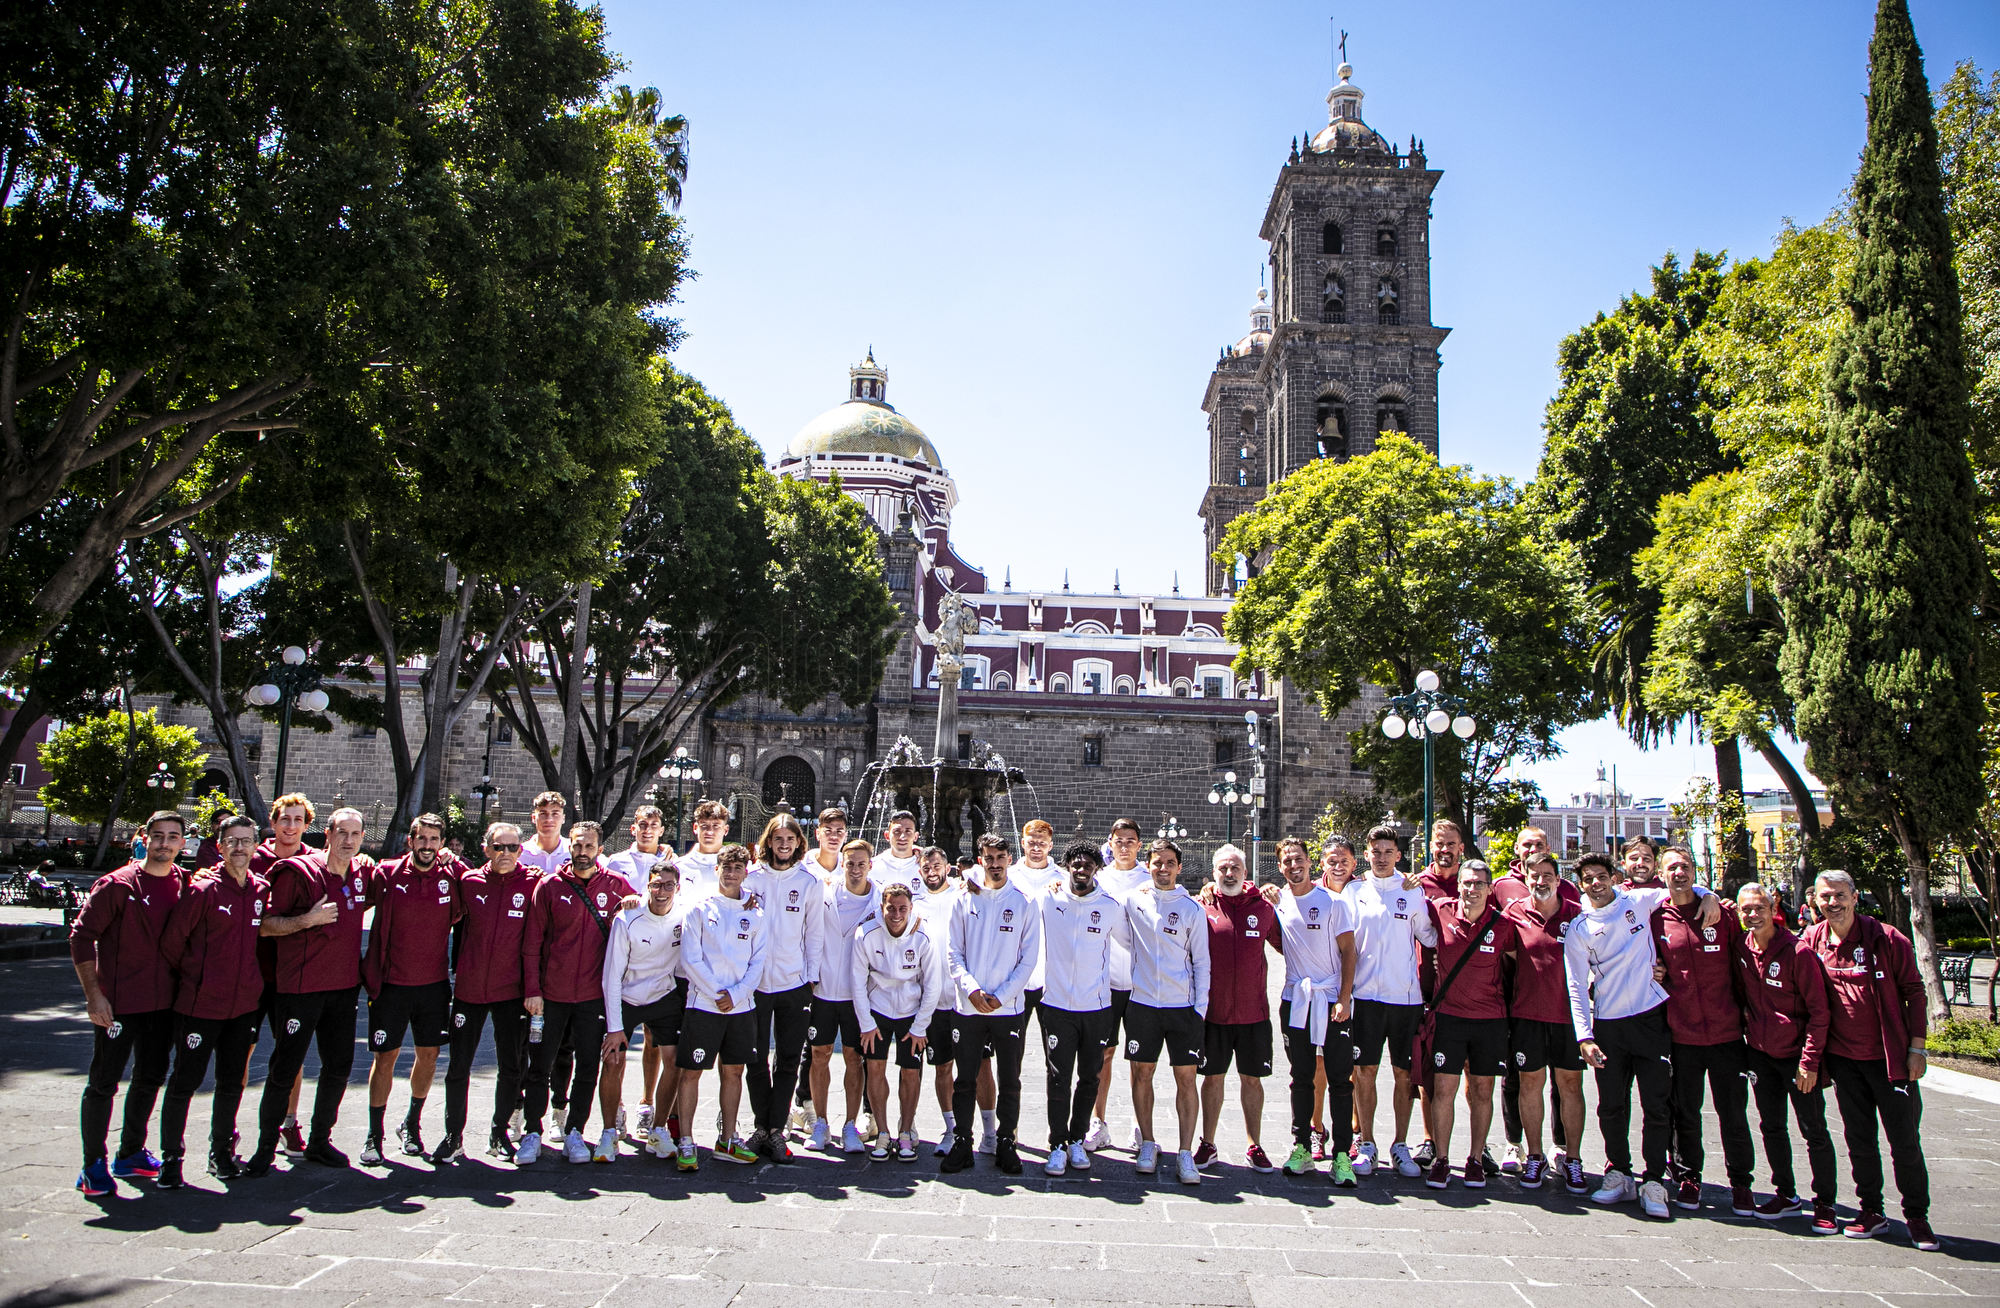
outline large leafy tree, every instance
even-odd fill
[[[1582,596],[1572,574],[1540,538],[1512,483],[1445,466],[1409,439],[1385,433],[1374,452],[1348,461],[1317,460],[1285,478],[1257,506],[1231,524],[1217,557],[1258,559],[1257,573],[1240,588],[1227,620],[1227,636],[1240,644],[1238,673],[1261,669],[1293,679],[1329,716],[1354,701],[1364,684],[1408,688],[1420,669],[1436,670],[1446,690],[1466,700],[1481,729],[1470,742],[1448,735],[1437,740],[1439,812],[1470,829],[1472,815],[1513,799],[1516,791],[1501,775],[1510,762],[1532,762],[1557,753],[1556,732],[1588,716],[1591,702]],[[1421,746],[1363,730],[1356,735],[1357,758],[1375,771],[1385,790],[1402,797],[1422,792]]]
[[[884,581],[876,532],[857,502],[836,487],[773,476],[723,404],[686,376],[669,372],[659,391],[666,445],[627,508],[612,569],[583,594],[548,593],[530,639],[507,642],[496,703],[543,771],[545,784],[571,797],[573,810],[615,825],[677,743],[707,710],[754,692],[798,708],[829,695],[865,704],[880,684],[898,615]],[[562,707],[553,723],[544,720],[536,690],[552,688]]]
[[[1546,409],[1546,444],[1528,500],[1546,537],[1570,549],[1589,595],[1594,625],[1593,667],[1595,691],[1636,742],[1646,746],[1673,732],[1682,714],[1648,702],[1644,680],[1660,612],[1660,596],[1635,567],[1638,553],[1653,541],[1655,512],[1662,499],[1732,465],[1712,427],[1712,373],[1698,346],[1698,337],[1721,289],[1724,255],[1697,251],[1684,268],[1671,252],[1652,271],[1651,293],[1625,296],[1614,313],[1602,314],[1562,342],[1558,353],[1559,390]],[[1742,786],[1740,755],[1736,737],[1708,724],[1721,786],[1740,795]],[[1749,864],[1748,845],[1739,839],[1728,852],[1739,878]]]
[[[34,578],[34,597],[0,629],[0,667],[10,666],[60,621],[128,539],[161,532],[230,497],[278,446],[317,466],[322,491],[351,477],[450,470],[479,485],[482,461],[546,462],[558,485],[593,456],[543,447],[537,421],[556,413],[580,425],[602,417],[574,391],[592,354],[612,373],[627,366],[606,331],[630,333],[630,287],[612,270],[652,264],[655,294],[678,253],[666,218],[628,221],[658,193],[647,177],[665,166],[649,126],[609,107],[589,112],[611,70],[599,13],[566,0],[470,0],[421,7],[370,0],[204,0],[164,7],[113,0],[54,0],[8,7],[0,21],[0,266],[9,306],[0,353],[0,549],[19,526],[65,496],[90,507],[72,550]],[[335,417],[344,412],[391,449],[339,442]],[[525,363],[541,385],[492,386]],[[606,173],[619,151],[636,164]],[[537,311],[532,339],[518,330]]]
[[[51,777],[38,794],[52,810],[77,822],[107,824],[141,818],[152,810],[174,807],[191,787],[207,757],[191,728],[161,724],[153,711],[107,713],[65,725],[38,748],[39,761]],[[173,778],[172,785],[146,786],[143,781],[150,775]]]
[[[1904,0],[1881,0],[1871,47],[1868,137],[1852,193],[1858,253],[1840,292],[1847,311],[1828,352],[1828,425],[1821,451],[1821,479],[1803,516],[1784,596],[1788,629],[1781,666],[1813,768],[1848,811],[1891,828],[1906,860],[1916,955],[1933,1011],[1948,1014],[1937,963],[1928,887],[1934,842],[1973,828],[1981,782],[1981,693],[1977,611],[1985,596],[1986,566],[1978,538],[1974,481],[1966,447],[1971,425],[1958,282],[1939,169],[1938,142],[1921,57]]]

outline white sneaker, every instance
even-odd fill
[[[564,1152],[566,1160],[573,1164],[586,1164],[592,1160],[592,1151],[578,1130],[570,1130],[564,1138]]]
[[[653,1128],[649,1135],[648,1151],[657,1159],[666,1160],[674,1158],[677,1148],[676,1143],[668,1133],[664,1127]]]
[[[1154,1174],[1157,1168],[1158,1145],[1151,1141],[1142,1141],[1138,1144],[1135,1162],[1135,1172],[1144,1175]]]
[[[1091,1162],[1090,1157],[1083,1143],[1073,1141],[1067,1147],[1069,1167],[1074,1170],[1083,1171],[1089,1170]]]
[[[993,1155],[997,1149],[997,1130],[983,1130],[975,1152],[982,1155]]]
[[[1638,1196],[1642,1210],[1647,1217],[1665,1221],[1670,1215],[1666,1189],[1660,1181],[1648,1181],[1638,1188]]]
[[[1352,1166],[1356,1176],[1370,1176],[1374,1170],[1378,1156],[1376,1143],[1370,1141],[1358,1143],[1352,1155]]]
[[[1068,1150],[1064,1147],[1059,1146],[1050,1150],[1043,1169],[1046,1176],[1055,1178],[1064,1176],[1067,1172]]]
[[[1634,1179],[1628,1174],[1608,1168],[1603,1175],[1600,1187],[1590,1195],[1592,1202],[1602,1205],[1610,1205],[1630,1201],[1638,1197],[1638,1188]]]
[[[948,1127],[934,1146],[934,1156],[941,1157],[948,1155],[954,1143],[954,1134]]]
[[[1108,1123],[1101,1119],[1095,1119],[1091,1131],[1082,1142],[1086,1150],[1093,1152],[1100,1151],[1110,1147],[1110,1136]]]
[[[864,1139],[876,1137],[882,1133],[871,1110],[863,1110],[860,1120],[859,1128]]]
[[[1511,1143],[1506,1146],[1499,1168],[1503,1173],[1517,1175],[1522,1172],[1524,1164],[1524,1151],[1522,1145]]]
[[[652,1104],[640,1104],[637,1109],[635,1126],[631,1137],[636,1144],[650,1140],[654,1127],[654,1116]]]
[[[1202,1182],[1202,1176],[1195,1163],[1192,1151],[1180,1150],[1177,1155],[1178,1180],[1185,1185],[1196,1185]]]
[[[810,1130],[813,1119],[808,1106],[795,1104],[787,1120],[787,1133],[794,1136],[802,1136]]]
[[[1143,1134],[1138,1124],[1134,1121],[1129,1128],[1130,1147],[1135,1151],[1139,1149],[1144,1142]]]
[[[538,1133],[531,1132],[521,1136],[514,1161],[518,1165],[524,1166],[531,1165],[538,1161],[542,1148],[542,1136]]]
[[[1398,1174],[1406,1178],[1416,1178],[1422,1174],[1422,1170],[1416,1161],[1410,1148],[1405,1141],[1397,1141],[1392,1144],[1390,1154],[1391,1160]]]
[[[599,1163],[615,1163],[618,1157],[618,1143],[620,1132],[618,1128],[608,1128],[602,1132],[601,1137],[592,1154],[592,1161]]]
[[[809,1144],[813,1150],[826,1150],[829,1140],[830,1130],[828,1121],[823,1118],[816,1118],[811,1126]]]
[[[863,1152],[866,1146],[861,1133],[854,1122],[848,1122],[843,1126],[841,1143],[843,1152],[850,1154],[855,1154]]]

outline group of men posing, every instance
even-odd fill
[[[1830,871],[1813,888],[1819,922],[1795,937],[1764,887],[1748,884],[1731,904],[1698,887],[1690,853],[1635,844],[1622,865],[1586,854],[1565,881],[1539,829],[1522,832],[1511,871],[1495,879],[1449,821],[1436,824],[1425,869],[1405,875],[1393,830],[1370,831],[1362,869],[1349,841],[1333,838],[1315,868],[1303,841],[1278,841],[1279,884],[1255,887],[1238,848],[1222,846],[1197,897],[1182,887],[1181,849],[1119,819],[1105,846],[1079,840],[1057,855],[1047,822],[1027,823],[1018,862],[1007,838],[984,834],[962,883],[905,811],[892,814],[879,852],[828,808],[808,832],[781,812],[750,847],[727,842],[727,809],[703,801],[686,854],[666,847],[659,809],[638,810],[630,848],[607,858],[597,822],[568,823],[560,794],[537,797],[532,834],[497,821],[474,868],[446,852],[441,820],[416,818],[403,856],[378,864],[361,854],[362,816],[349,807],[328,815],[323,849],[303,843],[316,813],[303,794],[280,797],[268,841],[246,817],[221,823],[217,866],[182,876],[182,819],[162,811],[146,825],[146,859],[101,878],[76,922],[71,948],[97,1041],[81,1111],[86,1195],[113,1193],[117,1177],[181,1186],[188,1104],[216,1062],[208,1170],[224,1180],[265,1175],[279,1155],[344,1168],[331,1136],[352,1067],[359,993],[366,989],[370,1120],[360,1162],[380,1165],[396,1064],[407,1036],[416,1049],[396,1148],[441,1166],[463,1160],[472,1064],[491,1023],[497,1069],[488,1152],[527,1167],[556,1145],[571,1163],[615,1162],[625,1127],[626,1053],[642,1032],[642,1090],[629,1139],[692,1173],[701,1073],[718,1071],[718,1160],[790,1162],[792,1130],[818,1148],[914,1162],[926,1063],[944,1119],[941,1171],[962,1172],[982,1153],[1017,1175],[1022,1056],[1032,1014],[1046,1050],[1048,1177],[1086,1170],[1112,1139],[1106,1116],[1113,1059],[1121,1044],[1130,1070],[1136,1171],[1159,1170],[1154,1076],[1163,1054],[1172,1071],[1177,1180],[1193,1186],[1214,1163],[1227,1074],[1237,1073],[1251,1169],[1277,1171],[1262,1145],[1263,1083],[1274,1063],[1267,946],[1284,964],[1276,1027],[1290,1063],[1291,1148],[1281,1170],[1351,1188],[1381,1167],[1436,1187],[1482,1187],[1503,1170],[1659,1216],[1703,1206],[1702,1102],[1714,1097],[1733,1212],[1863,1239],[1886,1232],[1879,1134],[1887,1134],[1910,1240],[1934,1250],[1920,1139],[1925,1003],[1907,938],[1858,911],[1852,878]],[[237,1112],[261,1023],[274,1037],[251,1156],[238,1157]],[[1830,1081],[1840,1105],[1859,1213],[1841,1223],[1823,1090]],[[1584,1176],[1582,1071],[1594,1067],[1606,1166],[1594,1192]],[[449,1043],[444,1137],[427,1151],[420,1125],[440,1049]],[[1755,1200],[1747,1104],[1754,1086],[1774,1195]],[[1387,1054],[1394,1134],[1385,1158],[1376,1141],[1377,1080]],[[308,1132],[297,1121],[304,1060],[316,1043],[321,1062]],[[1487,1149],[1497,1080],[1513,1145],[1499,1165]],[[836,1137],[827,1116],[834,1049],[842,1051],[845,1120]],[[1791,1120],[1807,1144],[1812,1203],[1795,1192]],[[106,1149],[113,1099],[131,1065],[118,1154]],[[1449,1161],[1462,1085],[1467,1124],[1463,1167]],[[1629,1136],[1635,1082],[1641,1121],[1641,1168],[1635,1172]],[[145,1146],[155,1100],[164,1084],[159,1156]],[[886,1065],[898,1066],[894,1130]]]

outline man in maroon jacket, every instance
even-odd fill
[[[301,1156],[326,1167],[346,1167],[349,1161],[330,1138],[354,1063],[363,922],[374,864],[360,852],[364,837],[363,815],[353,808],[340,808],[328,817],[324,855],[305,849],[270,866],[270,901],[260,929],[274,958],[269,1017],[274,1041],[260,1102],[258,1146],[244,1168],[247,1176],[263,1176],[275,1161],[285,1117],[308,1052],[317,1043],[320,1063],[310,1135]]]
[[[1492,899],[1502,912],[1530,896],[1528,867],[1543,857],[1551,857],[1547,831],[1532,824],[1519,830],[1514,843],[1514,858],[1507,872],[1493,880]],[[1519,1097],[1523,1069],[1518,1061],[1511,1062],[1501,1085],[1501,1111],[1507,1146],[1500,1168],[1505,1173],[1523,1173],[1531,1148],[1524,1147],[1524,1125]],[[1567,1158],[1564,1121],[1558,1084],[1550,1094],[1549,1111],[1538,1120],[1547,1120],[1556,1150]],[[1557,896],[1572,916],[1582,908],[1582,894],[1573,883],[1562,879],[1558,870],[1555,883]],[[1560,944],[1555,951],[1557,970],[1562,970]],[[1577,1062],[1580,1095],[1581,1061]],[[1562,1021],[1568,1021],[1565,1002]]]
[[[550,1092],[549,1074],[556,1050],[570,1037],[577,1053],[564,1126],[564,1155],[572,1163],[589,1163],[594,1153],[582,1136],[596,1092],[606,1020],[601,976],[612,920],[634,890],[619,874],[600,870],[601,826],[581,820],[570,827],[570,862],[553,875],[544,875],[535,886],[522,947],[525,1008],[531,1018],[542,1017],[541,1040],[531,1045],[531,1064],[526,1090],[525,1131],[515,1160],[529,1165],[539,1158]]]
[[[1758,1218],[1774,1221],[1803,1211],[1796,1190],[1788,1123],[1795,1114],[1806,1145],[1814,1192],[1813,1235],[1837,1233],[1835,1157],[1826,1120],[1822,1068],[1830,1022],[1826,974],[1817,954],[1777,920],[1777,905],[1766,887],[1754,882],[1741,887],[1736,905],[1744,930],[1736,949],[1746,1019],[1749,1067],[1775,1196],[1755,1209]]]
[[[1871,1238],[1887,1232],[1878,1128],[1888,1139],[1907,1231],[1915,1248],[1934,1252],[1940,1245],[1927,1219],[1930,1202],[1928,1175],[1920,1139],[1921,1101],[1918,1084],[1926,1069],[1927,1010],[1910,942],[1901,932],[1857,911],[1858,897],[1853,880],[1844,870],[1820,872],[1812,893],[1821,918],[1804,933],[1803,940],[1819,956],[1829,978],[1830,1022],[1826,1062],[1839,1106],[1860,1213],[1841,1233],[1851,1238]]]
[[[1508,1064],[1510,1035],[1502,963],[1518,948],[1518,925],[1492,905],[1490,868],[1481,860],[1468,860],[1457,866],[1457,890],[1449,899],[1425,893],[1438,932],[1436,1018],[1430,1066],[1414,1069],[1430,1105],[1434,1149],[1425,1184],[1434,1189],[1446,1189],[1450,1177],[1449,1150],[1459,1081],[1465,1082],[1470,1146],[1462,1175],[1466,1187],[1483,1188],[1489,1179],[1486,1145],[1492,1118],[1494,1082]]]
[[[1543,848],[1523,855],[1522,891],[1503,906],[1503,914],[1515,924],[1517,941],[1508,1007],[1511,1063],[1519,1079],[1519,1107],[1526,1150],[1519,1169],[1523,1188],[1540,1188],[1550,1164],[1542,1152],[1542,1132],[1545,1116],[1544,1082],[1553,1077],[1558,1107],[1556,1138],[1563,1146],[1558,1164],[1562,1182],[1571,1193],[1582,1194],[1588,1189],[1578,1148],[1583,1127],[1582,1058],[1569,1013],[1564,946],[1567,929],[1581,908],[1562,892],[1575,887],[1561,879],[1554,857]],[[1497,882],[1493,898],[1501,898]]]
[[[1210,977],[1209,1003],[1205,1019],[1201,1085],[1202,1137],[1194,1158],[1198,1169],[1215,1164],[1220,1154],[1215,1144],[1226,1090],[1226,1077],[1233,1063],[1239,1078],[1239,1089],[1248,1145],[1244,1162],[1254,1170],[1267,1173],[1276,1170],[1260,1144],[1265,1080],[1272,1072],[1274,1042],[1268,1002],[1268,949],[1283,948],[1276,911],[1248,882],[1243,852],[1231,843],[1216,850],[1212,857],[1215,893],[1205,905],[1209,933]]]
[[[216,1086],[212,1100],[210,1173],[225,1181],[241,1175],[242,1165],[233,1152],[237,1113],[250,1057],[257,1039],[264,980],[258,958],[258,935],[267,895],[267,885],[249,870],[257,842],[256,823],[245,816],[227,820],[218,834],[225,859],[221,869],[196,877],[172,910],[161,938],[161,954],[175,976],[175,1063],[166,1088],[161,1114],[162,1162],[158,1185],[175,1189],[183,1183],[184,1137],[190,1102],[205,1078],[211,1057],[216,1061]]]
[[[71,954],[93,1028],[93,1055],[80,1109],[84,1165],[76,1185],[89,1198],[116,1194],[115,1178],[157,1178],[162,1163],[145,1146],[155,1101],[167,1075],[174,1030],[173,979],[160,950],[162,934],[185,885],[176,862],[185,840],[184,820],[172,809],[153,813],[145,825],[146,861],[117,869],[95,882],[71,930]],[[133,1065],[118,1156],[107,1163],[108,1134],[113,1102],[129,1060]]]
[[[1690,849],[1673,845],[1659,856],[1670,898],[1652,913],[1651,926],[1668,996],[1667,1019],[1673,1042],[1673,1113],[1677,1175],[1670,1197],[1676,1208],[1699,1210],[1704,1156],[1702,1114],[1705,1086],[1713,1096],[1735,1216],[1754,1216],[1754,1151],[1748,1122],[1747,1051],[1743,1036],[1742,1001],[1736,957],[1742,935],[1732,906],[1725,905],[1719,921],[1704,925],[1695,890],[1696,866]]]
[[[456,952],[456,983],[452,1016],[450,1060],[446,1079],[447,1135],[431,1158],[434,1164],[454,1163],[463,1157],[462,1136],[469,1112],[469,1079],[487,1019],[493,1022],[498,1071],[488,1153],[511,1158],[515,1152],[505,1124],[519,1102],[528,1053],[528,1016],[524,1007],[523,948],[533,891],[540,874],[520,861],[524,835],[516,824],[497,822],[488,827],[484,843],[486,865],[467,872],[459,883],[463,914]]]
[[[420,1123],[450,1013],[450,935],[460,914],[458,881],[442,858],[445,825],[439,816],[426,813],[414,818],[408,831],[408,853],[377,868],[368,896],[375,909],[362,975],[370,995],[368,1022],[372,1066],[369,1080],[370,1124],[360,1161],[371,1166],[383,1162],[384,1119],[406,1030],[416,1048],[409,1078],[410,1105],[398,1133],[404,1155],[424,1155]]]

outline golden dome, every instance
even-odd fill
[[[885,454],[942,468],[942,462],[934,445],[919,427],[885,403],[852,398],[812,419],[802,427],[788,447],[787,456],[803,459],[819,454]]]

